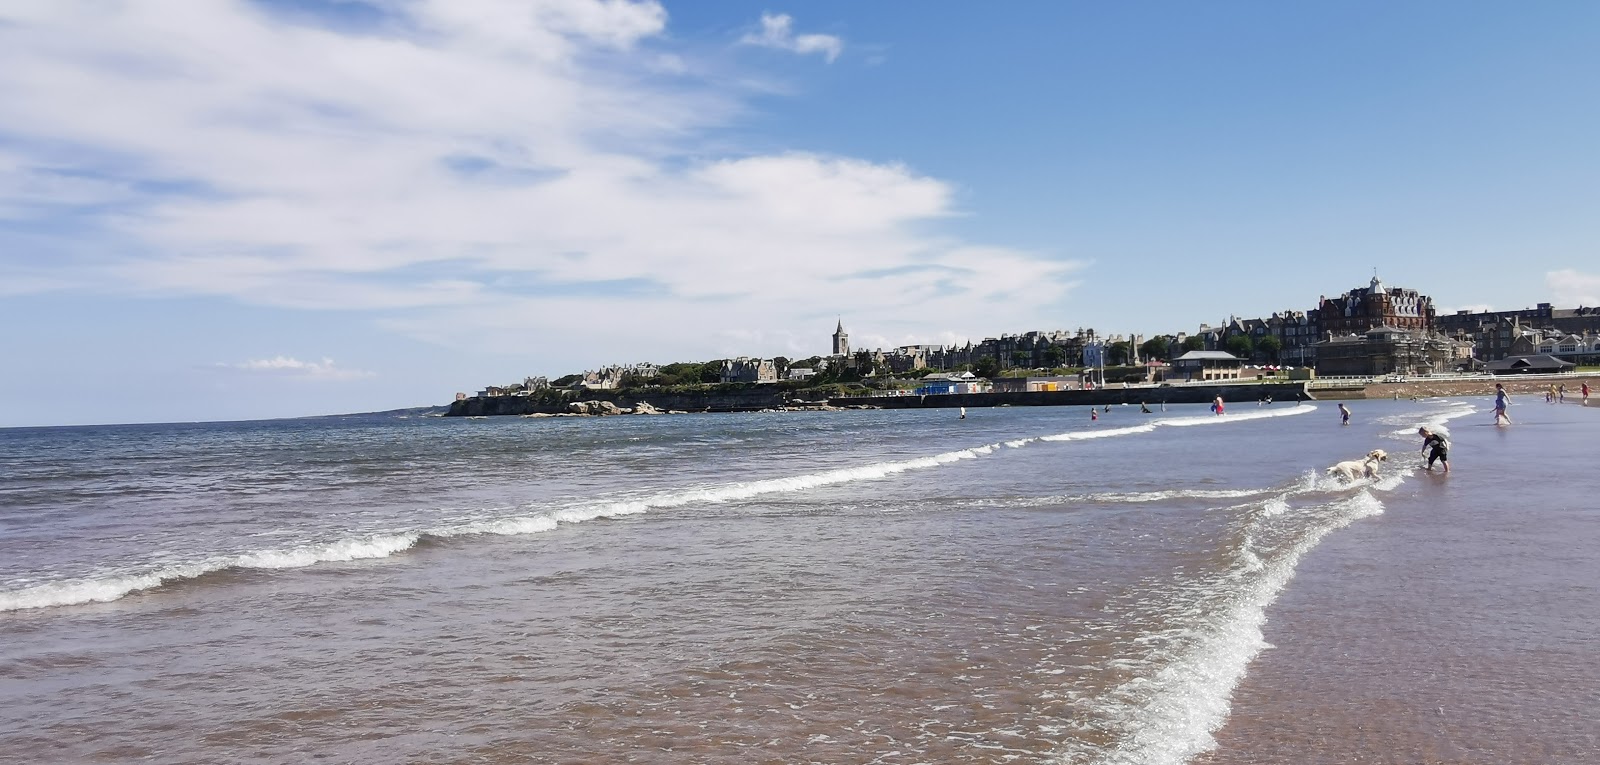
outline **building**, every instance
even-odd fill
[[[1243,360],[1225,351],[1206,350],[1188,351],[1172,361],[1173,377],[1185,380],[1224,380],[1239,379]]]
[[[1556,309],[1549,303],[1539,303],[1535,308],[1510,311],[1460,311],[1437,318],[1436,325],[1441,332],[1454,338],[1474,342],[1476,358],[1486,361],[1499,360],[1515,354],[1511,346],[1520,338],[1533,332],[1556,333],[1581,336],[1592,333],[1600,333],[1600,308],[1581,306],[1575,309]]]
[[[1469,360],[1466,345],[1434,332],[1409,330],[1388,326],[1380,326],[1359,334],[1331,335],[1316,347],[1316,371],[1319,376],[1373,376],[1393,374],[1415,376],[1452,372]]]
[[[1320,299],[1315,318],[1318,333],[1322,336],[1362,335],[1373,329],[1388,327],[1410,332],[1426,332],[1433,328],[1435,315],[1432,299],[1411,289],[1385,287],[1375,275],[1368,287],[1353,289],[1343,295],[1332,298],[1324,296]]]
[[[724,383],[768,383],[777,381],[776,365],[773,360],[754,359],[746,357],[741,357],[724,361],[720,381]]]
[[[838,324],[835,332],[832,337],[832,356],[848,357],[850,354],[850,349],[848,335],[843,328],[841,319]]]
[[[1571,371],[1576,367],[1573,363],[1548,355],[1528,355],[1526,356],[1514,356],[1501,360],[1488,363],[1484,365],[1486,371],[1495,375],[1518,374],[1547,374]]]

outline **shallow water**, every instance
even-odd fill
[[[1319,547],[1385,526],[1397,499],[1416,506],[1459,501],[1425,494],[1439,481],[1417,470],[1417,424],[1449,422],[1459,464],[1515,445],[1459,424],[1481,417],[1483,401],[1357,402],[1355,425],[1341,428],[1332,405],[1234,405],[1220,418],[1195,405],[1147,415],[1119,406],[1092,423],[1082,408],[971,409],[964,421],[945,411],[786,413],[574,419],[396,419],[369,417],[231,424],[0,430],[0,760],[215,762],[387,761],[468,762],[1182,763],[1207,751],[1237,703],[1274,694],[1251,684],[1289,582]],[[1376,447],[1392,452],[1381,480],[1340,484],[1322,469]],[[1593,435],[1590,410],[1550,412],[1580,424],[1541,447],[1558,454]],[[1519,502],[1514,488],[1492,484],[1473,495],[1484,501]],[[1372,631],[1411,629],[1403,613],[1373,621]],[[1225,746],[1209,756],[1256,757]]]

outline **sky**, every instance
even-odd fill
[[[857,348],[974,341],[1004,333],[1092,327],[1104,334],[1192,333],[1200,324],[1308,308],[1373,278],[1430,294],[1441,312],[1600,304],[1600,5],[1592,2],[971,2],[514,0],[7,0],[0,20],[0,426],[256,419],[439,405],[487,386],[617,364],[825,354],[839,320]]]

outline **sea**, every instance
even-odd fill
[[[1497,428],[1487,398],[1356,401],[1347,427],[1332,402],[1230,402],[1220,417],[1202,405],[1114,406],[1091,419],[1087,406],[912,410],[477,419],[387,414],[251,422],[0,429],[0,763],[1123,763],[1600,763],[1600,481],[1594,470],[1600,410],[1525,398]],[[1449,433],[1451,472],[1423,469],[1419,425]],[[1328,467],[1384,449],[1378,475],[1343,482]]]

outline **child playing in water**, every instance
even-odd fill
[[[1339,403],[1338,408],[1340,412],[1342,420],[1342,425],[1349,425],[1350,423],[1351,412],[1343,403]]]

